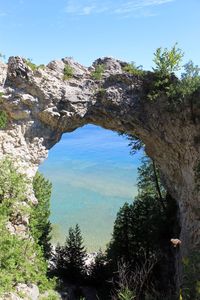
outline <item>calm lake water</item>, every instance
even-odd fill
[[[50,150],[48,159],[41,165],[40,170],[53,184],[53,189],[51,201],[51,217],[50,219],[53,224],[53,244],[59,242],[63,243],[69,227],[74,226],[77,222],[80,226],[88,251],[94,251],[104,247],[109,242],[116,214],[120,207],[126,202],[131,202],[137,191],[136,185],[137,169],[140,163],[140,153],[131,156],[127,140],[116,133],[91,125],[87,125],[71,133],[63,134],[61,141]]]

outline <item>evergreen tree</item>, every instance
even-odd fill
[[[33,211],[31,215],[30,224],[31,233],[36,241],[41,247],[45,258],[48,259],[50,258],[51,250],[51,242],[50,244],[51,236],[51,231],[52,229],[51,224],[49,220],[50,212],[50,201],[52,185],[49,181],[45,179],[43,175],[38,172],[37,172],[33,180],[33,187],[38,203],[33,209]]]
[[[90,266],[89,270],[90,276],[92,283],[99,287],[104,286],[105,288],[106,283],[106,279],[107,281],[110,275],[109,266],[109,264],[106,255],[103,253],[101,249],[100,249],[95,258],[93,263]]]
[[[129,204],[125,203],[122,208],[121,207],[119,211],[117,214],[116,221],[115,219],[113,234],[112,239],[110,245],[108,249],[108,257],[113,259],[116,262],[122,258],[126,261],[130,261],[131,255],[130,251],[131,235],[131,230],[132,232],[131,225],[131,208]]]
[[[65,273],[64,267],[65,263],[65,254],[64,247],[62,246],[58,243],[56,247],[53,255],[52,256],[52,263],[53,261],[52,268],[52,273],[55,273],[56,276],[62,278],[60,277],[64,277]]]
[[[85,248],[83,244],[83,240],[79,226],[78,227],[78,223],[74,228],[70,227],[69,230],[67,238],[66,236],[66,241],[64,246],[57,245],[56,250],[55,260],[56,268],[56,273],[62,277],[64,279],[77,282],[83,279],[83,277],[85,273],[85,266],[86,252]]]
[[[156,166],[155,162],[151,159],[149,157],[145,156],[142,160],[142,165],[138,169],[138,175],[139,173],[137,185],[138,187],[138,197],[142,198],[149,197],[157,199],[158,205],[160,204],[161,208],[165,210],[166,201],[165,200],[166,195],[166,191],[162,184],[160,180],[160,176],[159,171]]]
[[[170,263],[168,257],[171,256],[173,261],[173,255],[170,251],[170,239],[173,234],[173,230],[177,209],[173,199],[167,194],[160,181],[159,174],[153,162],[149,159],[145,158],[142,165],[139,169],[138,188],[138,194],[135,198],[133,204],[125,204],[119,211],[115,222],[111,241],[108,247],[107,252],[108,260],[112,260],[114,270],[116,271],[118,262],[122,260],[129,265],[133,273],[143,269],[146,261],[150,261],[152,256],[159,258],[159,263],[157,263],[148,275],[148,281],[150,275],[152,282],[156,283],[158,290],[161,286],[173,285],[173,275],[170,273],[173,268],[173,262],[169,267],[165,266]],[[169,276],[161,279],[161,275],[165,272]]]
[[[84,274],[85,266],[86,251],[84,246],[83,245],[83,240],[79,226],[78,227],[78,223],[73,230],[72,226],[69,230],[68,236],[66,240],[65,249],[65,262],[64,266],[65,268],[72,278],[77,279],[81,277]]]
[[[158,174],[152,161],[148,158],[144,158],[142,166],[138,170],[139,175],[138,182],[138,194],[135,198],[133,204],[125,203],[118,213],[114,225],[112,239],[107,251],[108,253],[108,257],[112,259],[117,266],[117,262],[121,259],[130,264],[138,263],[142,259],[145,252],[145,256],[149,256],[155,249],[159,249],[159,244],[162,237],[163,228],[166,220],[165,207],[165,196],[166,192],[161,184],[157,174]]]

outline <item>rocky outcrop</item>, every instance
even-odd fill
[[[180,235],[182,255],[200,247],[200,204],[199,191],[197,187],[198,175],[197,169],[200,157],[200,124],[199,119],[200,111],[197,105],[192,108],[189,104],[181,105],[171,108],[168,99],[164,96],[155,101],[148,101],[147,96],[148,86],[152,76],[150,72],[141,78],[137,76],[130,75],[123,71],[125,63],[111,58],[97,59],[91,68],[86,68],[69,58],[65,58],[61,61],[52,61],[45,67],[37,68],[33,71],[27,64],[25,60],[19,57],[11,57],[7,65],[0,63],[0,111],[6,111],[8,118],[8,123],[5,129],[0,131],[0,156],[10,155],[14,157],[15,163],[19,166],[19,170],[26,173],[30,178],[34,175],[39,165],[47,156],[48,150],[60,140],[62,133],[69,132],[88,123],[95,124],[107,129],[135,135],[144,142],[147,154],[154,159],[162,173],[164,182],[173,197],[178,201],[180,210],[181,236]],[[94,71],[97,66],[104,64],[104,70],[100,80],[95,80]],[[73,75],[67,80],[63,80],[65,65],[72,67]],[[200,96],[198,92],[195,97],[198,103]]]

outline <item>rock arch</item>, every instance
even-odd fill
[[[154,102],[149,101],[146,96],[148,83],[153,75],[149,71],[143,79],[123,72],[124,63],[110,58],[98,59],[91,68],[86,68],[69,58],[65,58],[61,61],[52,61],[45,67],[40,67],[33,71],[27,64],[25,60],[19,57],[11,57],[7,65],[0,63],[0,69],[1,99],[0,103],[1,109],[6,111],[9,117],[9,122],[6,128],[0,131],[0,155],[12,155],[22,171],[32,177],[36,171],[39,164],[45,159],[50,148],[59,141],[62,133],[72,131],[86,124],[91,123],[109,129],[136,135],[144,142],[148,155],[153,158],[161,170],[166,187],[179,203],[180,213],[182,249],[183,256],[193,249],[200,249],[200,207],[199,192],[196,186],[196,174],[195,169],[199,163],[200,145],[200,125],[198,115],[200,109],[196,108],[196,122],[191,117],[191,111],[190,106],[180,107],[170,111],[165,96]],[[100,81],[92,79],[91,73],[97,64],[103,64],[105,69]],[[67,80],[63,80],[63,72],[66,64],[73,68],[73,77]],[[200,98],[199,94],[195,97]]]

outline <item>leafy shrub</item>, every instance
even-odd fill
[[[181,63],[183,56],[183,52],[175,45],[171,50],[158,48],[154,54],[154,59],[155,67],[153,68],[154,72],[154,78],[149,88],[149,92],[147,98],[154,101],[163,95],[167,96],[170,104],[173,103],[173,104],[182,103],[187,100],[191,101],[192,96],[197,90],[200,86],[200,68],[191,61],[183,66],[185,72],[181,74],[181,78],[176,77],[174,73],[181,69]]]
[[[41,69],[45,69],[45,65],[43,64],[41,64],[36,68]]]
[[[39,299],[40,300],[59,300],[60,298],[56,292],[54,291],[49,291],[45,292],[45,294],[40,296]]]
[[[119,292],[118,295],[119,300],[133,300],[135,299],[135,295],[134,294],[130,289],[126,288],[123,288],[125,289],[121,289],[123,290]]]
[[[32,59],[28,58],[26,59],[25,60],[25,61],[28,67],[30,67],[31,70],[34,71],[38,68],[38,66],[32,62]]]
[[[95,70],[91,72],[91,75],[92,79],[97,80],[101,80],[103,76],[103,74],[105,70],[105,68],[103,64],[100,64],[95,66]]]
[[[2,129],[6,128],[8,121],[8,117],[6,112],[4,111],[0,111],[0,129]]]
[[[185,71],[181,76],[182,81],[181,82],[181,91],[183,96],[189,96],[193,94],[200,86],[200,69],[198,65],[193,65],[195,64],[191,61],[188,62],[188,63],[184,65],[184,69]]]
[[[46,259],[50,258],[51,250],[51,242],[50,244],[51,237],[50,232],[51,234],[51,224],[49,220],[50,212],[50,201],[52,185],[49,181],[45,179],[43,175],[38,172],[37,172],[33,180],[33,187],[35,195],[38,201],[38,204],[33,207],[30,219],[30,223],[29,228],[30,226],[31,233],[35,241],[41,246],[44,256]]]
[[[66,64],[65,63],[64,71],[63,80],[65,81],[66,80],[70,80],[68,79],[72,78],[74,71],[72,67],[70,65]]]
[[[35,242],[32,238],[23,238],[19,235],[13,235],[7,230],[6,225],[8,221],[12,220],[16,212],[16,206],[19,210],[19,215],[20,213],[21,202],[27,202],[26,191],[27,179],[22,175],[17,172],[10,160],[6,159],[0,162],[0,167],[1,171],[0,176],[0,270],[1,268],[0,277],[0,294],[11,291],[17,283],[34,283],[38,285],[41,290],[49,289],[54,285],[53,281],[49,281],[46,276],[47,270],[47,265],[43,257],[43,254],[40,247]],[[22,215],[25,212],[21,212]]]
[[[181,66],[180,65],[184,54],[183,53],[181,49],[177,48],[177,44],[176,44],[171,48],[173,49],[169,50],[166,48],[162,49],[161,47],[157,49],[155,53],[154,54],[154,58],[153,60],[155,64],[155,68],[153,68],[154,72],[158,72],[159,73],[163,76],[170,75],[170,74],[179,70],[180,70]]]
[[[184,273],[183,282],[182,295],[184,300],[196,299],[200,299],[200,253],[196,251],[197,252],[193,252],[190,256],[186,257],[183,258],[183,275]]]
[[[137,65],[133,62],[129,63],[131,64],[127,64],[124,68],[123,66],[123,71],[124,71],[132,75],[135,75],[139,76],[144,74],[144,71],[142,70],[142,66],[135,66]]]
[[[43,259],[42,254],[39,248],[35,245],[33,241],[26,239],[22,239],[16,235],[12,235],[6,230],[5,225],[1,223],[0,230],[0,268],[1,266],[0,279],[1,285],[0,289],[0,293],[7,292],[13,289],[16,284],[21,282],[30,283],[35,283],[39,285],[41,289],[44,289],[50,285],[46,276],[47,266]],[[38,254],[35,256],[36,252]]]
[[[29,68],[33,71],[40,69],[44,69],[45,67],[45,65],[43,64],[37,65],[34,63],[33,63],[32,59],[28,58],[26,59],[25,60],[25,61],[28,67],[31,67]]]

